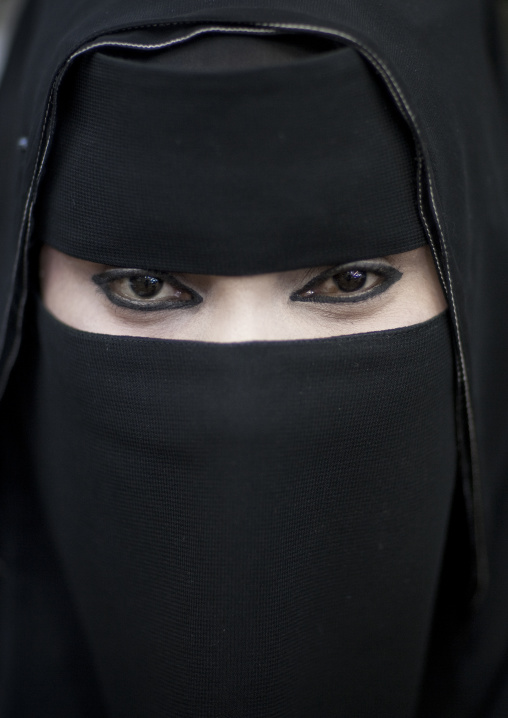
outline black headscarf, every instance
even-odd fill
[[[508,637],[504,564],[508,548],[504,525],[504,283],[506,159],[503,95],[486,9],[478,3],[341,4],[235,5],[213,10],[198,3],[29,3],[3,86],[0,134],[3,163],[0,173],[3,329],[3,522],[4,570],[1,707],[6,715],[208,715],[212,716],[501,715],[508,699],[502,674]],[[336,339],[223,346],[87,334],[61,325],[31,298],[36,243],[42,239],[67,253],[94,261],[180,271],[240,274],[280,270],[405,251],[429,242],[448,297],[451,323],[444,315],[414,327]],[[316,43],[303,57],[233,72],[180,67],[158,51],[212,26],[222,32],[287,33]],[[487,592],[487,554],[493,577]]]

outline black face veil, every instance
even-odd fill
[[[2,697],[7,710],[71,715],[286,716],[416,715],[422,689],[457,470],[470,477],[460,434],[467,429],[460,403],[465,394],[455,367],[463,358],[454,312],[407,328],[327,339],[223,345],[91,334],[65,327],[33,300],[26,315],[37,324],[37,339],[27,337],[6,396],[13,431],[23,424],[22,446],[9,466],[11,519],[5,545],[16,530],[26,537],[27,549],[11,559],[32,576],[31,586],[6,592],[5,608],[19,619],[16,591],[25,597],[31,641],[15,630],[4,642],[12,673]],[[212,17],[207,24],[138,30],[86,45],[57,79],[28,220],[34,237],[79,258],[123,266],[203,273],[252,274],[387,255],[416,248],[429,239],[441,268],[444,255],[432,236],[434,226],[422,182],[423,161],[403,104],[382,72],[361,53],[315,31],[263,38],[259,27],[212,24]],[[251,43],[258,60],[238,69]],[[28,426],[19,401],[20,391],[31,411]],[[41,546],[42,566],[35,567],[34,540]],[[43,687],[57,676],[57,692]],[[21,692],[28,673],[31,693]]]

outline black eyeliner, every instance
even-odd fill
[[[191,308],[199,304],[203,301],[202,297],[192,289],[184,285],[172,275],[167,272],[133,269],[115,268],[92,276],[92,280],[103,292],[112,303],[118,306],[136,311],[148,312],[153,311],[179,309]],[[109,285],[114,281],[138,276],[147,276],[166,281],[174,288],[187,292],[191,295],[192,300],[165,300],[148,302],[132,299],[125,299],[113,292]]]
[[[354,303],[364,301],[379,295],[387,290],[395,283],[400,280],[403,274],[393,266],[373,260],[365,260],[358,262],[351,262],[333,267],[326,270],[311,280],[301,289],[291,294],[290,299],[292,301],[322,303],[330,304],[345,303]],[[301,295],[305,292],[309,291],[317,285],[341,272],[353,269],[376,273],[385,279],[385,281],[369,289],[348,293],[334,297],[316,294],[305,297]]]

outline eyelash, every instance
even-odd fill
[[[143,312],[154,311],[191,308],[201,303],[203,299],[198,293],[180,282],[171,273],[156,271],[145,271],[137,269],[126,269],[118,268],[105,271],[92,277],[93,281],[112,303],[120,307]],[[291,301],[333,304],[342,303],[354,303],[370,299],[386,291],[402,277],[402,273],[389,264],[380,262],[376,260],[368,260],[360,262],[353,262],[333,267],[312,278],[303,288],[293,292],[290,296]],[[113,291],[112,284],[116,281],[129,278],[156,279],[164,283],[168,283],[173,289],[182,291],[191,296],[190,300],[167,299],[156,301],[146,301],[126,298]],[[354,271],[377,275],[382,281],[365,290],[353,290],[338,296],[328,296],[324,294],[312,293],[313,289],[328,279],[332,279],[342,273]]]

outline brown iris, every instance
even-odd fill
[[[339,289],[345,292],[350,292],[359,290],[365,285],[367,278],[367,272],[362,270],[352,269],[340,272],[333,277],[334,282]]]
[[[141,298],[151,298],[158,295],[164,283],[160,278],[147,275],[132,276],[129,281],[130,287],[135,295]]]

